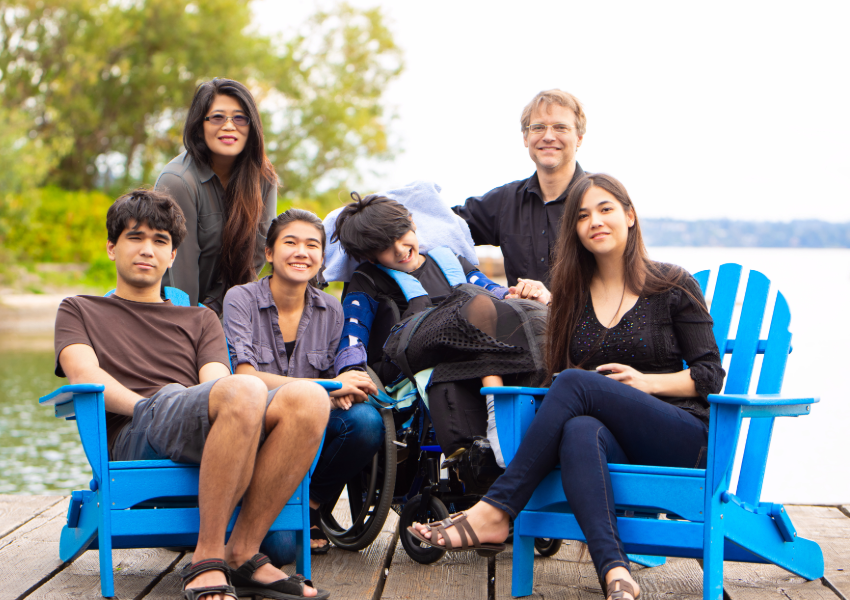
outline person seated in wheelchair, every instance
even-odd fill
[[[413,526],[408,531],[420,542],[451,551],[464,550],[471,539],[473,547],[496,553],[504,549],[510,523],[526,505],[540,482],[560,463],[564,493],[587,540],[588,549],[608,600],[635,600],[640,593],[616,527],[615,501],[608,462],[705,469],[709,416],[708,394],[720,392],[725,375],[712,328],[713,323],[698,283],[682,267],[650,261],[643,242],[635,209],[623,184],[606,174],[589,174],[577,181],[568,193],[553,273],[551,310],[546,346],[549,371],[555,377],[511,463],[479,503],[439,524]]]
[[[186,235],[185,215],[175,201],[166,193],[141,189],[120,197],[107,211],[107,254],[116,265],[117,283],[115,293],[108,297],[78,296],[65,299],[59,307],[55,329],[56,374],[75,383],[103,384],[110,461],[171,459],[176,462],[200,464],[199,488],[200,528],[192,563],[183,570],[183,598],[215,600],[248,595],[327,598],[329,593],[316,590],[303,576],[287,576],[258,551],[262,540],[312,464],[327,424],[330,405],[326,391],[314,382],[299,381],[270,390],[256,377],[229,374],[226,339],[215,313],[206,307],[177,306],[160,298],[161,280]],[[225,545],[226,527],[239,500],[243,505],[229,539]]]
[[[414,220],[404,205],[384,196],[372,195],[362,198],[355,192],[336,220],[333,242],[338,240],[346,254],[362,262],[353,273],[343,300],[345,323],[336,361],[340,370],[370,366],[384,384],[390,384],[432,368],[428,390],[430,416],[443,453],[452,460],[487,434],[488,412],[485,399],[480,395],[480,387],[508,384],[541,385],[545,376],[541,346],[547,310],[544,303],[526,299],[507,299],[510,289],[496,285],[464,258],[443,247],[420,253]],[[525,294],[536,297],[540,292],[528,286]]]
[[[310,211],[292,208],[272,220],[266,237],[265,256],[272,269],[272,274],[256,282],[234,287],[227,292],[224,302],[223,324],[235,373],[252,375],[261,379],[270,390],[300,379],[334,379],[344,384],[341,389],[331,393],[332,408],[320,457],[310,482],[311,547],[314,555],[328,552],[330,542],[320,528],[319,506],[337,499],[345,483],[362,469],[382,445],[384,434],[383,420],[376,409],[363,401],[378,390],[369,375],[362,371],[350,370],[335,377],[334,359],[343,329],[343,310],[337,299],[315,287],[315,278],[323,263],[326,235],[321,220]]]

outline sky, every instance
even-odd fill
[[[503,184],[530,176],[535,170],[522,141],[519,120],[522,109],[538,91],[557,87],[575,94],[583,104],[589,125],[577,157],[584,170],[609,173],[624,182],[642,218],[783,221],[809,219],[850,222],[850,35],[850,3],[842,2],[592,2],[544,1],[520,3],[434,0],[427,3],[355,0],[350,3],[361,8],[380,6],[404,55],[405,70],[386,92],[386,103],[397,116],[388,126],[403,152],[379,166],[380,174],[364,174],[363,192],[391,189],[417,179],[435,180],[448,204],[456,204]],[[285,0],[260,0],[253,2],[256,23],[264,33],[289,34],[318,7],[330,8],[334,3]]]

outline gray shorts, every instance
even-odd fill
[[[204,445],[210,430],[208,406],[210,390],[216,381],[212,381],[187,388],[179,384],[167,384],[151,397],[136,402],[132,421],[120,431],[114,442],[110,458],[115,461],[126,461],[170,459],[175,462],[200,464]],[[277,388],[268,393],[266,409],[277,391]],[[261,445],[266,435],[264,426],[259,440]]]

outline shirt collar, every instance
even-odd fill
[[[197,170],[200,182],[205,183],[211,179],[215,174],[212,169],[210,165],[203,163],[199,161],[195,161],[195,166]]]
[[[537,171],[525,182],[524,191],[532,193],[542,200],[543,198],[543,194],[539,182]],[[565,190],[554,202],[564,201],[569,191],[575,182],[585,173],[577,161],[574,174],[570,182]]]
[[[260,287],[257,297],[258,309],[267,309],[275,306],[274,299],[270,289],[270,280],[271,276],[266,276],[259,281]],[[313,307],[327,309],[327,303],[323,293],[319,290],[308,284],[307,289],[307,303]]]

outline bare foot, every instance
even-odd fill
[[[479,502],[466,511],[469,524],[481,543],[502,543],[508,538],[510,525],[507,513],[484,502]],[[445,541],[438,532],[428,530],[427,525],[414,523],[414,526],[422,536],[428,539],[432,539],[432,533],[437,536],[436,544],[445,546]],[[455,527],[449,527],[445,530],[449,537],[453,547],[460,547],[462,544],[460,535]]]
[[[615,567],[608,571],[605,576],[608,594],[609,599],[614,592],[622,590],[626,598],[633,600],[640,594],[640,588],[627,569],[623,567]],[[613,584],[610,582],[621,579],[631,584],[634,591],[634,596],[623,588],[619,582]]]
[[[310,539],[310,545],[311,549],[321,548],[325,547],[328,543],[328,541],[324,539]],[[313,526],[315,527],[311,527],[311,531],[314,530],[318,530],[321,528]]]
[[[289,578],[286,574],[272,565],[271,562],[263,565],[254,572],[252,579],[261,583],[271,583]],[[250,558],[240,559],[232,557],[227,559],[233,569],[237,568]],[[303,595],[306,597],[312,597],[317,595],[316,589],[306,585],[304,586]]]

